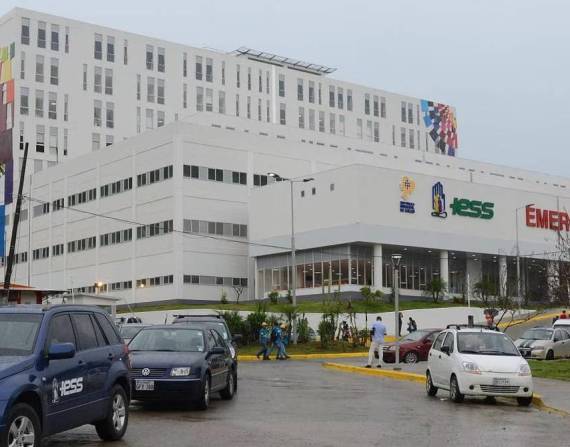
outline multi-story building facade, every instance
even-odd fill
[[[17,169],[23,141],[30,142],[30,170],[35,173],[68,159],[103,149],[117,141],[201,112],[212,112],[263,122],[305,129],[309,139],[323,133],[390,146],[455,155],[458,145],[455,112],[452,107],[333,79],[328,76],[334,69],[242,48],[230,53],[192,47],[23,9],[17,8],[0,18],[0,45],[2,52],[3,103],[6,107],[0,130],[12,134],[2,139],[2,157],[7,165],[11,163],[10,154]]]

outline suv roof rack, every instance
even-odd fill
[[[187,318],[216,318],[220,319],[223,317],[219,314],[175,314],[172,316],[176,318],[176,319]]]
[[[462,328],[471,329],[477,329],[477,328],[482,330],[485,329],[500,332],[499,328],[496,326],[491,326],[480,324],[471,324],[473,325],[465,324],[450,324],[446,326],[446,329],[454,329],[461,330]]]

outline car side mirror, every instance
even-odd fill
[[[69,359],[74,357],[76,352],[74,343],[55,343],[50,345],[48,351],[48,359],[50,360]]]
[[[232,341],[237,343],[242,341],[243,338],[242,334],[234,334],[232,340]]]
[[[442,352],[448,355],[449,357],[450,353],[450,347],[448,346],[443,346],[440,348],[441,352]]]
[[[217,346],[210,349],[209,354],[212,355],[221,355],[225,354],[226,350],[222,347]]]

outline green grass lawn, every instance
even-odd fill
[[[165,311],[174,312],[181,309],[209,309],[224,310],[247,311],[256,311],[256,303],[236,304],[229,304],[223,305],[216,302],[211,304],[172,304],[141,306],[137,306],[134,310],[138,312],[147,311]],[[413,301],[404,301],[400,303],[400,310],[406,310],[463,306],[463,304],[454,303],[450,301],[446,301],[435,303],[430,300],[417,300]],[[390,312],[394,310],[393,304],[387,303],[378,303],[366,308],[363,302],[352,302],[352,309],[357,312],[379,313],[384,312]],[[298,302],[298,311],[301,313],[323,313],[323,303],[319,301]],[[285,309],[289,306],[283,303],[275,304],[267,303],[266,312],[283,313]],[[128,309],[121,309],[118,313],[128,313]]]
[[[358,346],[354,347],[352,344],[346,343],[336,343],[327,348],[322,348],[319,342],[312,342],[308,343],[300,344],[297,345],[291,344],[287,346],[287,354],[321,354],[325,353],[329,354],[336,353],[367,352],[367,348],[363,346]],[[260,345],[256,344],[252,345],[239,346],[239,355],[255,355],[260,349]]]
[[[570,360],[566,359],[567,360],[555,360],[551,361],[535,360],[529,360],[529,362],[532,372],[533,377],[570,381]]]

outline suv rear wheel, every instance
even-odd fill
[[[225,388],[224,389],[220,391],[220,396],[225,400],[229,400],[233,399],[235,393],[236,387],[235,385],[237,381],[237,374],[232,369],[228,374],[227,384]]]
[[[457,379],[455,375],[452,375],[450,381],[450,397],[453,402],[459,403],[463,402],[464,398],[464,396],[460,391]]]
[[[21,403],[15,405],[9,412],[7,420],[7,429],[0,436],[0,446],[37,447],[41,445],[41,430],[38,416],[33,408],[27,404]]]
[[[123,387],[119,385],[115,385],[112,390],[112,397],[109,406],[107,417],[103,420],[96,423],[95,426],[97,432],[100,438],[105,441],[116,441],[122,438],[126,431],[128,424],[128,401]]]

